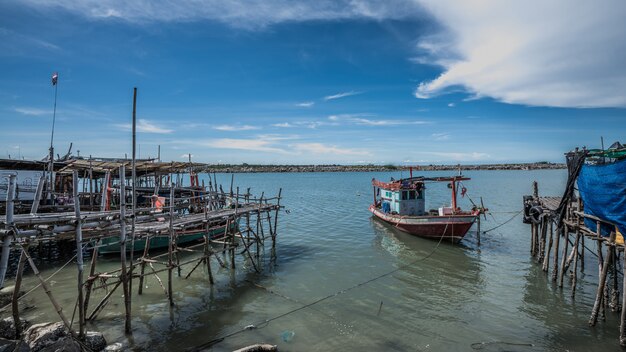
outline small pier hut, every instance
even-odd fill
[[[547,273],[552,262],[551,278],[561,288],[568,271],[571,284],[571,296],[575,295],[578,272],[585,269],[585,240],[595,242],[599,268],[599,279],[594,304],[589,321],[589,326],[595,326],[600,316],[605,317],[607,310],[620,314],[620,328],[619,341],[622,346],[626,346],[626,281],[623,274],[626,270],[626,255],[624,255],[624,234],[626,230],[626,148],[619,143],[615,143],[608,150],[575,150],[566,154],[569,174],[565,191],[561,197],[540,197],[537,183],[533,183],[533,195],[524,196],[524,222],[531,224],[531,254]]]
[[[40,189],[31,205],[50,205],[45,214],[35,207],[29,212],[16,214],[17,175],[13,172],[3,172],[6,182],[5,216],[0,216],[0,238],[2,242],[0,261],[0,288],[5,284],[10,255],[19,256],[11,305],[0,307],[1,312],[10,311],[20,334],[19,322],[22,274],[26,263],[30,266],[64,325],[79,337],[84,336],[86,321],[92,321],[106,308],[109,301],[121,295],[112,295],[121,287],[124,304],[126,333],[131,333],[131,306],[134,284],[138,294],[142,294],[145,280],[156,278],[171,306],[175,305],[172,282],[175,276],[186,279],[200,268],[206,267],[207,284],[214,284],[213,265],[235,270],[237,252],[251,268],[260,272],[266,251],[265,242],[270,239],[272,259],[275,251],[281,190],[276,197],[252,196],[249,188],[243,191],[231,184],[230,192],[224,192],[222,185],[218,185],[215,177],[206,185],[199,177],[199,170],[206,169],[207,164],[146,161],[137,161],[135,177],[130,170],[131,161],[126,159],[68,159],[55,167],[54,180],[71,176],[70,192],[50,192],[48,199]],[[54,290],[41,275],[31,256],[31,249],[44,242],[69,241],[75,243],[77,271],[77,320],[69,320],[67,314],[75,307],[64,307],[55,299]],[[119,244],[119,269],[105,272],[98,271],[98,252],[106,242]],[[155,252],[151,246],[156,238],[165,239],[167,252]],[[182,245],[184,236],[195,235],[201,240]],[[88,244],[91,252],[91,262],[87,264],[82,258]],[[138,255],[134,256],[136,244],[142,244]],[[41,186],[50,178],[45,177],[39,180]]]

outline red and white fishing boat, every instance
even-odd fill
[[[372,183],[374,190],[374,202],[369,208],[373,215],[403,231],[417,236],[441,240],[448,240],[456,243],[462,240],[477,219],[487,209],[476,207],[469,211],[463,211],[457,205],[457,194],[459,182],[471,179],[463,176],[443,177],[414,177],[384,182],[372,179]],[[440,182],[447,183],[451,191],[451,206],[431,210],[427,212],[425,208],[425,197],[426,183],[433,183]],[[461,193],[465,196],[466,189],[462,186]]]

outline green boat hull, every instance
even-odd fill
[[[109,254],[120,253],[120,242],[118,238],[106,238],[102,240],[98,250],[100,254]],[[169,235],[163,235],[161,236],[157,236],[150,238],[150,249],[168,248],[169,242]],[[202,232],[178,235],[177,242],[179,245],[199,240],[204,237],[204,231]],[[209,237],[214,238],[221,237],[224,233],[225,226],[222,226],[209,231]],[[134,252],[143,251],[145,247],[146,241],[145,239],[137,239],[134,244]],[[231,231],[237,229],[236,225],[231,227]],[[127,242],[127,251],[130,252],[130,246]]]

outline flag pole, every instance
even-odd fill
[[[58,88],[58,73],[54,72],[52,78],[52,83],[55,88],[54,100],[53,117],[52,126],[51,141],[49,151],[50,152],[49,157],[49,178],[50,176],[49,183],[50,181],[49,193],[50,199],[52,204],[54,204],[54,195],[55,187],[53,174],[54,170],[54,150],[53,145],[54,133],[56,114],[57,98]]]

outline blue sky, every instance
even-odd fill
[[[49,79],[53,71],[59,71],[58,99],[55,147],[63,155],[72,141],[74,154],[119,157],[131,152],[130,131],[133,86],[138,88],[138,140],[142,157],[156,156],[158,144],[164,160],[183,160],[191,152],[194,161],[229,163],[384,163],[405,164],[562,161],[563,153],[577,146],[599,147],[601,135],[607,145],[626,135],[626,27],[622,23],[626,10],[623,1],[603,1],[603,5],[565,1],[543,2],[456,1],[296,1],[280,0],[223,2],[210,0],[189,1],[47,0],[20,0],[0,3],[0,157],[43,158],[49,147],[54,91]]]

